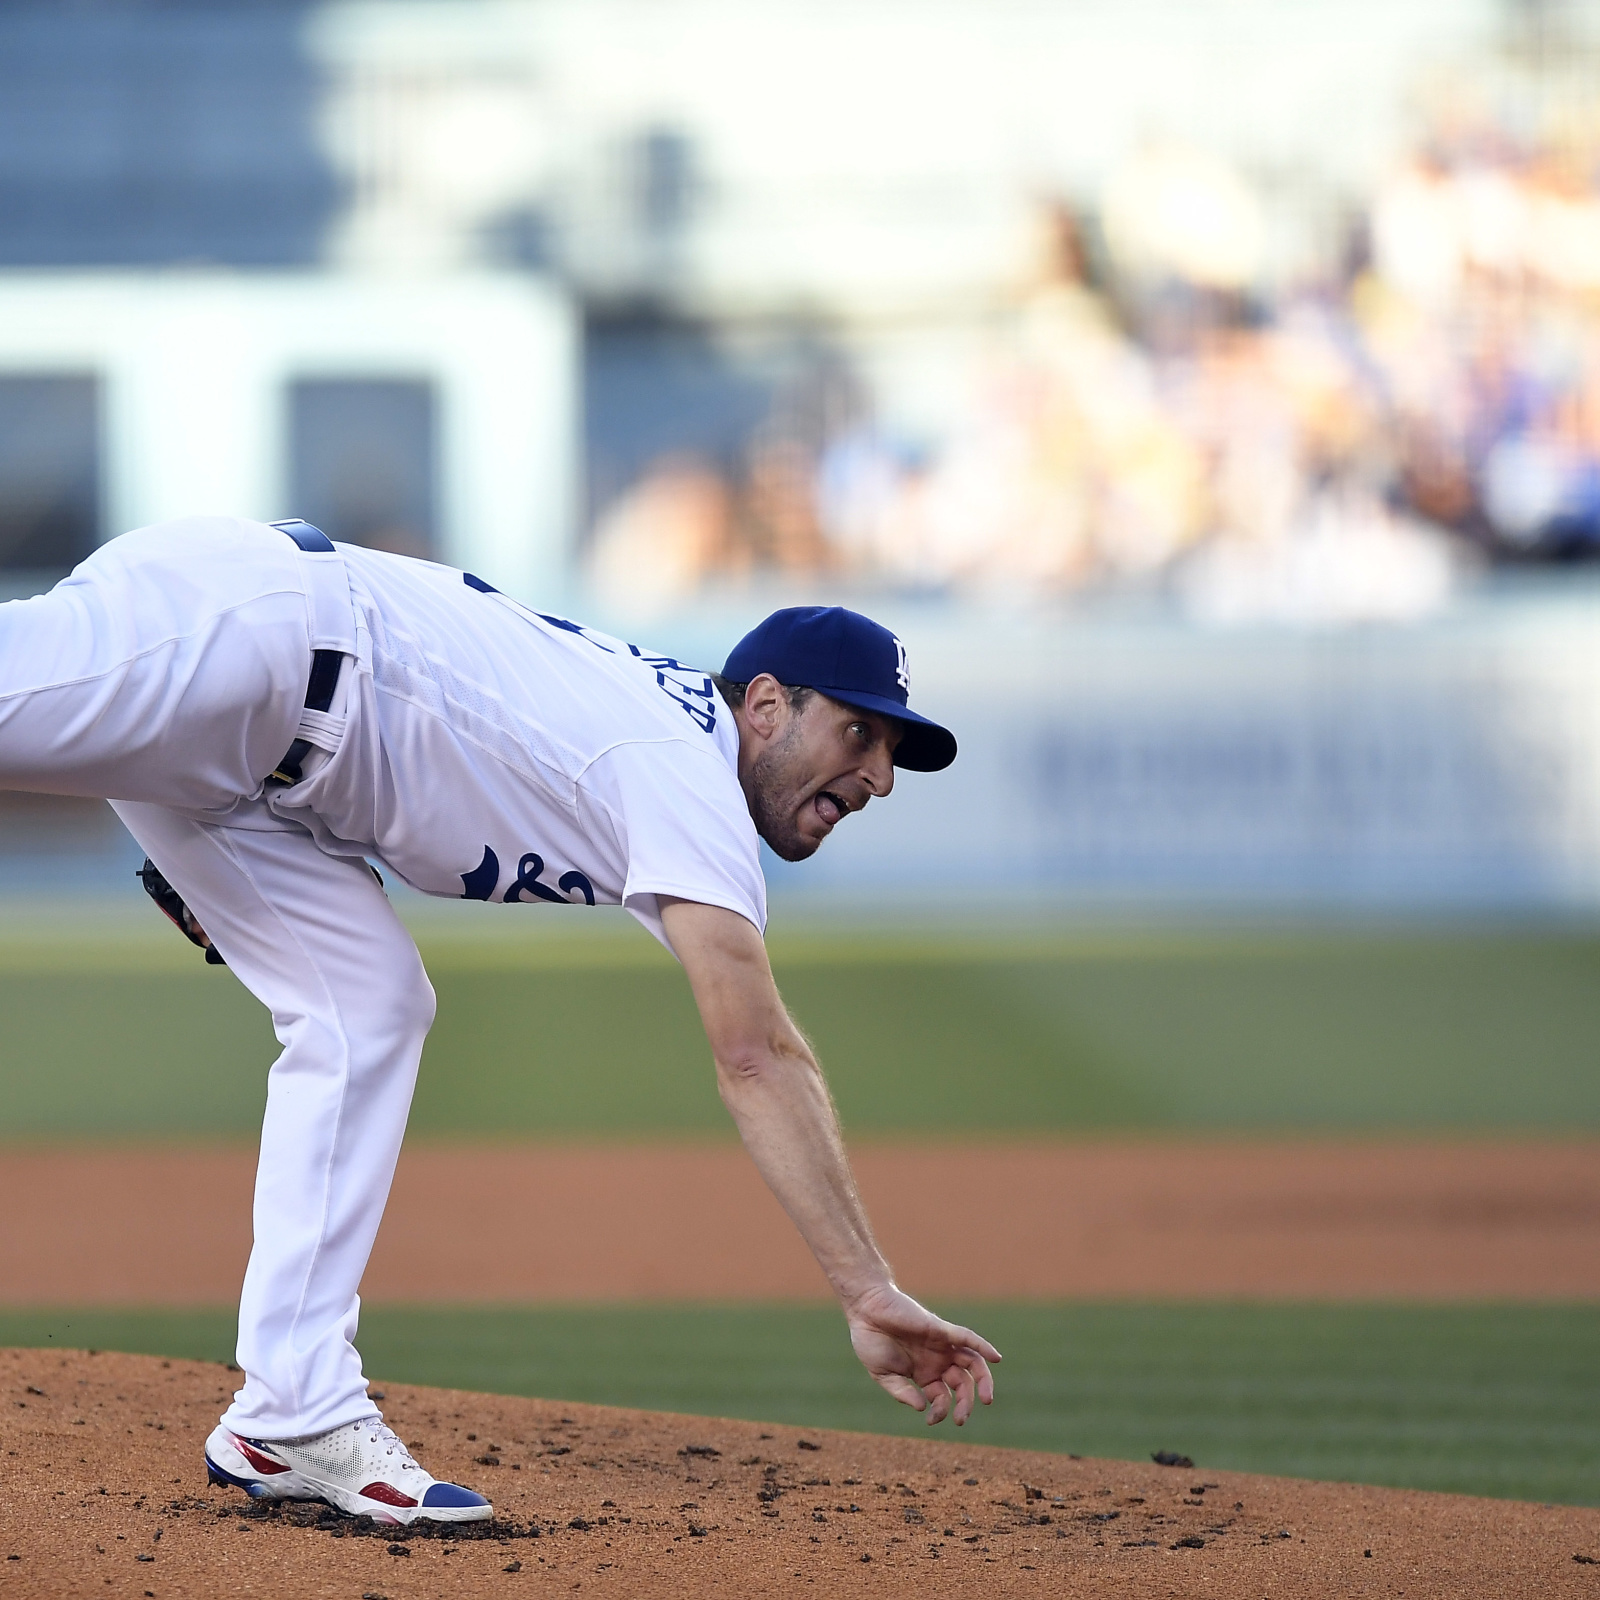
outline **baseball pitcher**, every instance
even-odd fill
[[[269,1008],[282,1052],[270,1072],[237,1346],[245,1380],[205,1447],[210,1477],[259,1497],[314,1499],[386,1521],[476,1521],[493,1515],[485,1497],[427,1474],[375,1411],[355,1345],[361,1281],[390,1187],[435,998],[414,943],[389,904],[369,857],[424,893],[510,905],[624,905],[684,966],[710,1042],[722,1096],[756,1165],[813,1252],[840,1300],[858,1358],[891,1396],[938,1421],[992,1400],[994,1348],[974,1332],[940,1319],[897,1288],[857,1197],[823,1074],[780,1000],[765,954],[766,899],[757,840],[788,860],[806,859],[850,813],[892,790],[896,768],[938,771],[956,757],[952,734],[909,709],[905,650],[886,629],[842,607],[778,611],[737,645],[717,676],[517,603],[470,573],[332,542],[311,525],[205,517],[152,526],[108,542],[47,595],[0,605],[0,788],[107,798],[151,859],[145,879],[174,920]]]

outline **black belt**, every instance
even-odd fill
[[[344,655],[339,651],[320,649],[313,652],[304,706],[309,710],[328,712],[336,688]],[[295,519],[270,524],[286,535],[301,549],[311,553],[328,553],[334,551],[334,545],[321,530],[306,522]],[[304,739],[296,738],[266,780],[292,786],[301,781],[303,761],[313,746]]]

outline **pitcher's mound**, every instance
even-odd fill
[[[788,1595],[1104,1597],[1114,1595],[1494,1597],[1600,1595],[1600,1512],[1010,1451],[954,1439],[901,1440],[385,1384],[386,1416],[432,1472],[490,1494],[497,1520],[448,1530],[384,1528],[309,1505],[270,1507],[205,1483],[202,1443],[239,1378],[219,1365],[106,1353],[0,1350],[0,1593],[8,1597],[258,1595],[380,1600],[592,1592],[623,1598]]]

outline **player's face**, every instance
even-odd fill
[[[783,701],[779,724],[750,763],[744,785],[758,833],[783,860],[798,861],[809,857],[847,814],[861,810],[871,797],[888,795],[894,784],[893,751],[900,738],[900,725],[890,718],[854,709],[816,693],[796,712]]]

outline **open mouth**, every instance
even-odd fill
[[[814,797],[813,806],[820,820],[830,829],[850,811],[851,807],[844,799],[832,791],[822,790]]]

